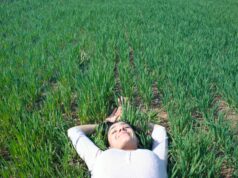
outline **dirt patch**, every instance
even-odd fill
[[[151,106],[152,108],[156,108],[160,107],[161,103],[161,99],[158,88],[158,82],[154,82],[152,85],[153,99],[152,97]]]
[[[168,114],[164,108],[153,108],[152,111],[157,113],[156,116],[156,117],[159,121],[159,124],[165,127],[168,132],[170,129],[168,119]]]
[[[122,95],[122,91],[121,84],[119,76],[119,70],[118,68],[120,60],[118,49],[115,49],[115,60],[114,71],[114,75],[115,83],[114,92],[117,96],[121,96]]]
[[[47,94],[47,84],[45,83],[44,82],[38,93],[34,102],[33,103],[33,108],[35,108],[40,109],[43,104],[44,100],[45,101]]]
[[[231,124],[231,129],[235,135],[238,135],[238,130],[237,132],[238,124],[238,114],[235,110],[234,108],[230,107],[228,103],[220,96],[216,96],[213,103],[213,106],[216,107],[215,113],[215,117],[218,117],[219,114],[223,114],[225,120],[229,121]],[[226,178],[230,178],[233,177],[232,175],[235,170],[231,165],[226,162],[228,161],[224,161],[222,165],[221,172],[222,177]]]
[[[146,110],[145,105],[143,103],[141,96],[139,94],[137,87],[134,87],[134,91],[133,96],[134,100],[133,101],[133,105],[138,108],[140,108],[140,110]]]
[[[7,148],[2,148],[0,151],[0,156],[6,161],[10,161],[11,160],[9,150],[8,152]]]
[[[78,94],[74,93],[71,96],[70,107],[70,111],[67,113],[65,109],[65,107],[63,103],[61,105],[61,109],[63,118],[67,121],[72,122],[75,124],[80,125],[80,120],[77,113],[78,113],[77,95]]]
[[[135,68],[134,57],[134,51],[132,47],[129,47],[129,57],[130,65],[134,68]]]
[[[154,82],[151,87],[152,87],[153,97],[148,110],[144,104],[142,98],[139,93],[139,91],[136,85],[135,84],[133,95],[134,100],[133,100],[132,104],[136,107],[140,109],[143,113],[150,112],[155,113],[155,117],[158,119],[160,124],[168,129],[169,129],[168,118],[168,114],[162,106],[161,100],[161,96],[158,87],[158,83],[156,82]],[[125,34],[125,40],[126,40],[129,47],[129,60],[131,69],[136,79],[136,72],[135,59],[134,50],[130,42],[127,31]]]
[[[191,116],[196,119],[199,120],[204,120],[202,113],[196,110],[192,112]]]
[[[141,96],[140,96],[138,88],[136,84],[135,83],[133,90],[133,98],[134,98],[132,102],[132,104],[136,107],[141,109],[142,110],[146,109],[145,108],[145,107],[142,100]],[[134,78],[136,81],[136,67],[134,61],[134,50],[130,45],[129,48],[129,53],[128,55],[130,66],[131,71],[134,71],[132,72],[135,77]],[[129,45],[129,42],[128,43]]]
[[[72,94],[71,98],[70,109],[71,113],[71,117],[76,120],[79,120],[77,113],[78,111],[77,96],[77,94],[75,93],[73,94]]]
[[[235,110],[234,108],[230,107],[228,103],[223,99],[222,98],[221,96],[217,96],[214,100],[214,104],[217,105],[217,109],[215,114],[217,117],[220,113],[224,114],[224,119],[230,122],[231,124],[231,128],[235,130],[236,130],[236,135],[237,133],[238,135],[238,131],[236,129],[238,128],[238,114]]]
[[[158,86],[158,82],[154,81],[156,82],[153,82],[152,87],[153,97],[152,99],[150,109],[151,107],[151,111],[157,113],[156,116],[156,118],[160,121],[160,125],[164,126],[167,130],[169,130],[168,115],[168,114],[165,109],[166,108],[163,108],[161,100],[162,97],[159,91]]]
[[[195,109],[190,112],[192,113],[190,113],[193,120],[192,124],[193,128],[196,128],[201,129],[208,132],[209,130],[208,126],[204,124],[206,119],[204,117],[202,113],[203,112],[198,111],[196,107]]]
[[[234,169],[235,168],[231,167],[228,166],[226,161],[224,161],[222,165],[222,166],[221,170],[222,168],[221,173],[222,177],[227,178],[231,178],[234,171]]]
[[[58,89],[58,72],[54,72],[52,76],[47,80],[43,82],[36,95],[35,98],[26,105],[26,108],[28,112],[31,112],[35,110],[39,110],[41,109],[43,105],[45,100],[46,100],[48,93],[53,90],[54,91]]]
[[[68,162],[69,166],[71,166],[73,168],[80,166],[81,168],[81,165],[83,169],[86,173],[87,171],[87,167],[85,162],[76,154],[74,154]]]
[[[168,114],[166,110],[162,105],[161,100],[161,96],[159,92],[157,82],[154,82],[152,86],[153,96],[151,103],[152,104],[148,107],[150,108],[141,107],[140,110],[145,113],[153,113],[152,115],[156,122],[158,121],[159,124],[165,127],[168,132],[170,129],[168,119]]]

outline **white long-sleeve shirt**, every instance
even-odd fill
[[[73,127],[68,130],[68,135],[72,142],[74,147],[81,158],[85,161],[88,168],[91,173],[92,178],[167,178],[167,165],[168,143],[168,139],[165,128],[159,125],[155,125],[152,134],[153,141],[152,150],[143,149],[129,150],[124,150],[112,148],[104,151],[100,150],[78,127]]]

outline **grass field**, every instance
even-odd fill
[[[53,0],[49,1],[27,0],[2,0],[0,6],[0,177],[89,177],[89,173],[84,163],[77,155],[66,135],[67,128],[82,123],[97,123],[104,120],[116,104],[116,98],[121,95],[128,97],[133,108],[144,114],[146,119],[157,119],[160,124],[166,126],[169,136],[169,158],[168,171],[169,177],[238,177],[238,59],[238,2],[234,0],[137,0],[110,0]]]

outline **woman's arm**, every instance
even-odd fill
[[[85,161],[87,165],[89,170],[92,171],[93,169],[94,163],[98,155],[100,155],[101,151],[86,135],[86,133],[88,134],[92,133],[95,127],[94,125],[79,125],[81,126],[76,126],[69,129],[68,130],[68,136],[72,142],[73,145],[80,157]]]
[[[153,142],[152,151],[162,160],[166,168],[167,167],[168,151],[168,139],[165,127],[162,127],[164,126],[154,124],[153,126],[153,130],[152,134]]]
[[[86,125],[81,125],[75,126],[69,129],[68,128],[67,134],[68,132],[68,136],[72,142],[73,145],[77,152],[80,156],[86,163],[90,171],[92,171],[95,160],[97,156],[101,154],[102,151],[85,135],[90,135],[95,131],[98,124],[88,124]],[[110,121],[113,122],[120,118],[122,113],[122,108],[120,105],[119,108],[115,109],[111,115],[107,118],[106,117],[106,121]]]
[[[95,131],[97,126],[99,125],[97,124],[88,124],[84,125],[79,125],[72,128],[78,129],[77,128],[81,130],[84,134],[89,135],[90,135]],[[114,122],[120,119],[120,118],[122,114],[122,108],[120,105],[118,108],[114,109],[113,113],[110,116],[105,119],[105,121]]]
[[[71,128],[78,129],[80,129],[83,133],[87,135],[91,135],[95,130],[98,125],[99,124],[89,124],[85,125],[79,125]]]

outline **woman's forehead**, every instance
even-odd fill
[[[119,125],[128,125],[128,126],[130,125],[124,122],[120,121],[120,122],[115,123],[112,125],[111,126],[109,129],[109,131],[113,129]]]

